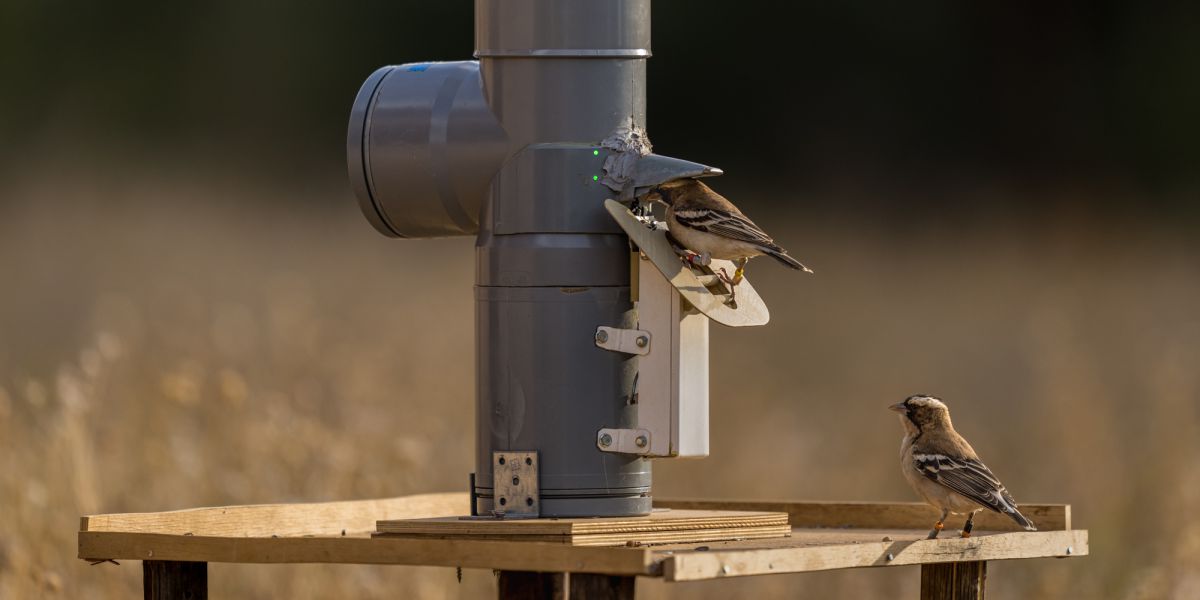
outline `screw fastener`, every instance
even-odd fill
[[[1073,548],[1072,546],[1068,546],[1066,549],[1066,554],[1070,555],[1073,554]]]
[[[596,342],[602,344],[607,342],[609,338],[608,332],[604,330],[597,331],[595,336]]]
[[[886,555],[886,559],[889,561],[895,560],[894,559],[895,557],[893,553],[889,553]]]
[[[635,443],[637,447],[643,448],[647,445],[648,441],[647,437],[644,435],[640,435],[635,438]]]
[[[636,338],[635,343],[639,348],[645,348],[648,344],[648,340],[647,336],[640,336]]]
[[[607,447],[611,446],[613,440],[611,435],[607,433],[602,433],[599,439],[600,445],[603,447]]]

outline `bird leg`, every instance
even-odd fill
[[[962,538],[970,538],[973,527],[973,519],[975,515],[975,512],[971,512],[968,517],[960,534]]]
[[[708,266],[711,261],[711,257],[709,253],[698,254],[688,249],[681,244],[670,235],[668,234],[666,238],[675,253],[685,262],[691,267],[698,265],[703,266]]]
[[[728,285],[730,296],[730,300],[726,303],[736,308],[736,286],[744,280],[744,268],[749,259],[743,258],[737,261],[737,267],[733,276],[731,278],[724,268],[719,268],[717,274],[719,279]]]
[[[949,509],[943,509],[940,517],[927,537],[927,539],[935,539],[944,527],[944,521],[949,513]]]
[[[744,268],[750,258],[746,258],[742,258],[737,261],[737,268],[734,275],[732,285],[737,286],[744,278]]]
[[[697,265],[704,266],[708,266],[711,262],[711,257],[709,253],[697,254],[693,252],[689,252],[686,259],[689,264],[693,266]]]

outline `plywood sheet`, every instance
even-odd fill
[[[659,509],[646,516],[613,518],[515,519],[472,519],[453,517],[379,521],[377,528],[381,535],[427,536],[445,539],[460,538],[559,542],[576,545],[599,545],[654,544],[737,539],[756,539],[787,536],[790,532],[786,513],[748,511],[676,510]]]

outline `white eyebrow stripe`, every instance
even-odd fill
[[[907,401],[915,405],[921,406],[934,407],[947,408],[944,402],[935,397],[926,395],[919,395],[908,398]]]

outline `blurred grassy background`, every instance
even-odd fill
[[[713,457],[656,464],[655,493],[664,496],[914,500],[896,470],[900,427],[883,406],[919,391],[949,400],[959,426],[1020,501],[1072,502],[1078,525],[1092,530],[1092,556],[1079,560],[992,564],[990,592],[997,598],[1194,598],[1200,591],[1200,348],[1199,138],[1200,10],[1099,3],[899,6],[868,1],[767,10],[727,3],[658,2],[650,80],[650,132],[660,151],[726,168],[716,185],[818,272],[809,278],[757,263],[750,275],[774,312],[768,328],[713,331]],[[180,8],[146,2],[77,6],[17,1],[0,6],[0,70],[9,74],[0,101],[0,532],[0,598],[130,596],[141,586],[137,564],[89,566],[74,559],[77,516],[93,512],[144,511],[219,504],[366,498],[462,488],[472,464],[472,241],[463,239],[405,242],[383,239],[359,216],[342,174],[343,128],[360,79],[381,64],[471,54],[471,3],[364,3],[318,6],[222,1]],[[469,570],[459,585],[452,570],[336,566],[264,567],[220,565],[210,579],[214,597],[490,597],[493,574]],[[678,585],[639,584],[648,597],[786,596],[803,598],[915,596],[915,569],[881,569]]]

